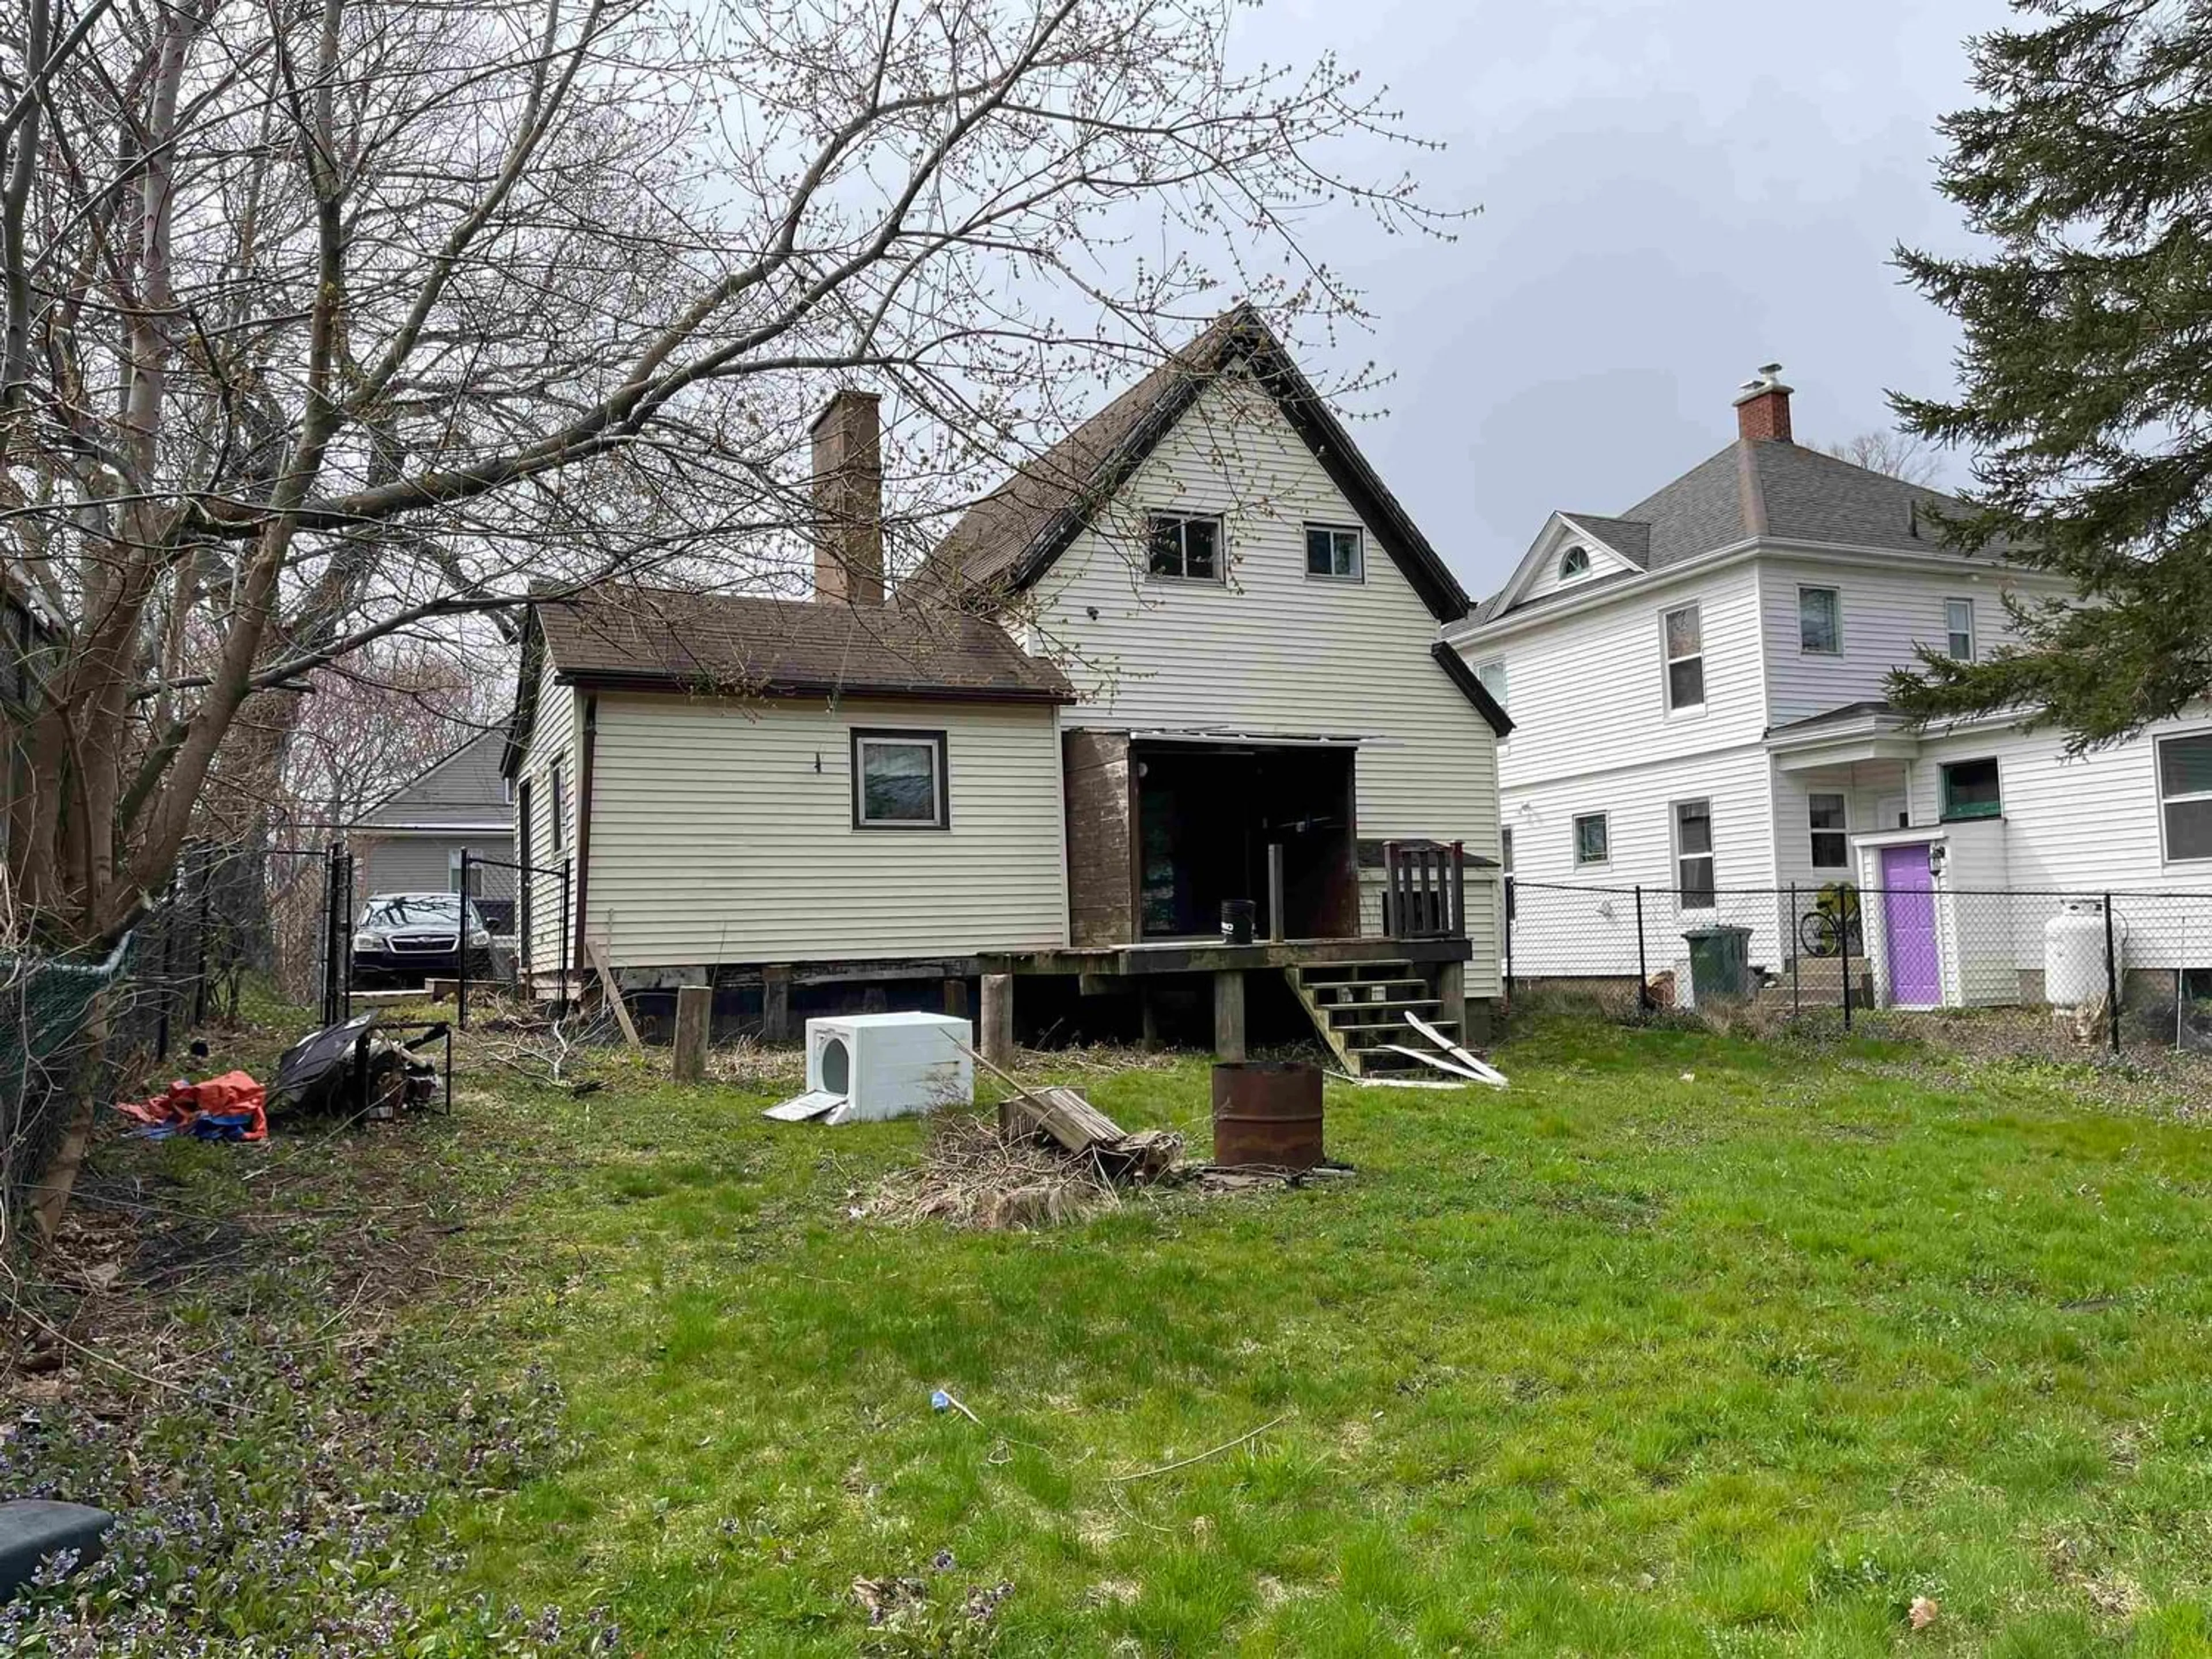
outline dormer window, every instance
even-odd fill
[[[1578,544],[1568,548],[1561,556],[1559,563],[1559,577],[1561,581],[1573,580],[1587,575],[1590,569],[1590,558],[1587,548]]]

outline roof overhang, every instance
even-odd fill
[[[1906,717],[1887,709],[1859,709],[1798,723],[1769,732],[1765,745],[1784,771],[1796,771],[1871,761],[1911,759],[1918,754],[1923,734]]]
[[[1131,730],[1127,734],[1132,743],[1177,744],[1201,746],[1252,748],[1357,748],[1389,744],[1394,740],[1372,734],[1290,733],[1212,728],[1146,728]]]
[[[1079,701],[1073,690],[1005,687],[988,688],[960,687],[933,684],[853,685],[826,681],[784,680],[717,683],[711,675],[673,676],[659,671],[562,670],[556,663],[555,683],[586,690],[625,690],[763,700],[856,700],[964,702],[994,703],[1068,704]]]

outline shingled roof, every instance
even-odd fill
[[[878,605],[709,595],[636,586],[603,586],[574,597],[537,601],[532,611],[547,658],[564,683],[691,690],[764,696],[848,695],[960,700],[1056,702],[1073,701],[1071,685],[1056,668],[1024,653],[994,622],[943,607],[909,603]]]
[[[1662,569],[1750,538],[1791,540],[1919,553],[1942,552],[1937,516],[1966,511],[1956,498],[1781,439],[1738,439],[1618,516],[1563,514],[1646,572]],[[1507,589],[1483,602],[1476,619],[1487,621],[1522,605],[1504,605]],[[1565,590],[1541,597],[1546,600],[1570,596]]]
[[[913,591],[989,599],[1019,592],[1044,574],[1173,426],[1208,381],[1240,363],[1249,367],[1435,616],[1445,623],[1466,616],[1472,602],[1254,308],[1242,304],[1215,319],[1195,338],[969,508],[908,583]]]

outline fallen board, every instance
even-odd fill
[[[1480,1074],[1434,1054],[1399,1044],[1378,1045],[1387,1050],[1412,1058],[1450,1074],[1470,1080],[1483,1081]]]
[[[1408,1023],[1421,1034],[1437,1044],[1449,1054],[1468,1068],[1478,1079],[1500,1088],[1509,1086],[1504,1075],[1419,1017],[1408,1012],[1407,1017]]]
[[[1464,1083],[1447,1080],[1382,1076],[1357,1077],[1345,1073],[1331,1071],[1325,1073],[1331,1080],[1341,1081],[1358,1086],[1377,1086],[1448,1091],[1462,1091],[1466,1086]]]

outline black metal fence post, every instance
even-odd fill
[[[459,892],[458,897],[459,920],[456,969],[456,1026],[465,1030],[467,1023],[467,997],[471,941],[471,924],[473,910],[470,892],[471,852],[465,847],[459,854]]]
[[[1637,995],[1637,1006],[1640,1014],[1648,1015],[1651,1011],[1650,983],[1644,926],[1643,890],[1639,884],[1634,890],[1634,899],[1637,931],[1638,980]]]
[[[1800,970],[1803,944],[1798,935],[1799,921],[1797,888],[1794,883],[1790,885],[1787,908],[1784,919],[1785,946],[1790,951],[1792,1022],[1796,1023],[1802,1016],[1801,979]]]
[[[1509,872],[1502,878],[1503,935],[1503,969],[1504,994],[1510,1004],[1512,994],[1513,969],[1513,941],[1516,904],[1515,879]]]
[[[1851,890],[1846,884],[1838,890],[1838,958],[1841,969],[1843,1024],[1846,1033],[1852,1030],[1853,1009],[1850,941],[1849,933],[1854,907]],[[1863,896],[1858,906],[1863,915]]]
[[[195,930],[196,951],[191,1024],[196,1028],[205,1023],[208,959],[208,937],[211,909],[210,848],[204,844],[197,849],[197,856],[192,861],[198,866],[198,899]]]
[[[556,954],[558,991],[556,1004],[559,1013],[565,1016],[569,1010],[570,959],[573,945],[570,911],[570,897],[574,866],[564,862],[561,871],[561,933]]]
[[[2105,950],[2107,984],[2107,1017],[2110,1049],[2116,1055],[2121,1051],[2120,1006],[2112,895],[2107,891],[2104,896]]]

